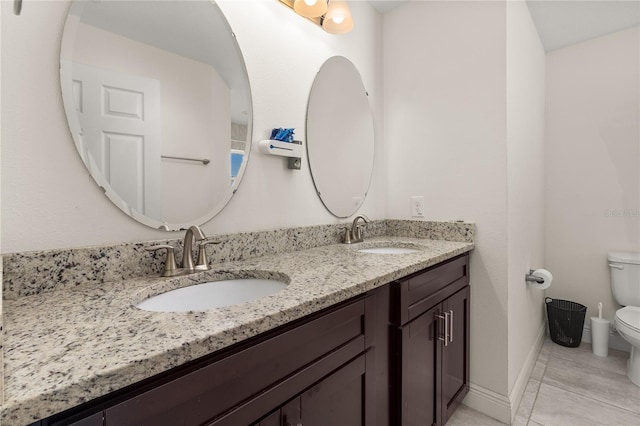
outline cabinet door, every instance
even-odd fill
[[[400,418],[399,424],[403,426],[430,425],[436,425],[440,416],[440,408],[438,390],[439,377],[438,354],[439,343],[438,338],[438,320],[436,316],[439,312],[438,306],[431,309],[399,329],[398,337],[400,341],[398,344],[399,378],[400,397],[397,403],[397,411]]]
[[[333,425],[364,426],[366,421],[365,416],[365,355],[363,354],[339,369],[303,393],[300,398],[302,417],[301,423],[305,426],[328,426]],[[286,426],[296,426],[296,423],[285,423]],[[374,420],[370,418],[369,425]]]
[[[301,399],[297,397],[282,407],[281,412],[282,419],[279,426],[302,426]]]
[[[365,355],[363,354],[340,368],[316,384],[306,391],[260,421],[252,426],[323,426],[344,425],[352,426],[365,425],[364,407],[365,395]]]
[[[450,326],[449,339],[447,346],[443,345],[442,368],[442,408],[443,418],[442,425],[451,416],[469,390],[469,302],[470,288],[467,286],[443,302],[443,312],[450,314],[448,321]]]

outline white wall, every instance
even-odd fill
[[[527,286],[523,278],[529,269],[544,268],[544,164],[545,52],[525,1],[509,1],[507,5],[507,158],[508,180],[508,258],[508,390],[512,406],[512,417],[519,402],[539,348],[536,344],[544,329],[544,292]]]
[[[130,219],[107,200],[88,175],[73,145],[62,106],[58,67],[62,30],[70,3],[66,1],[30,1],[19,18],[11,12],[12,2],[3,2],[2,49],[2,97],[2,253],[44,249],[75,247],[157,239],[181,235],[152,230]],[[246,63],[253,96],[254,141],[267,137],[273,127],[295,127],[297,136],[304,140],[307,98],[315,75],[324,61],[335,54],[348,57],[358,68],[368,91],[376,126],[376,162],[373,181],[366,201],[359,211],[375,219],[385,217],[385,173],[383,169],[382,130],[381,17],[367,2],[349,3],[356,25],[351,33],[341,36],[329,35],[274,0],[218,1],[236,35]],[[287,170],[283,159],[260,154],[254,145],[243,182],[225,210],[202,227],[210,234],[341,222],[325,210],[317,196],[305,159],[301,171]]]
[[[640,44],[637,27],[547,53],[546,66],[547,77],[546,82],[546,210],[545,263],[554,274],[555,284],[546,292],[549,297],[572,300],[588,306],[587,318],[597,314],[597,302],[603,301],[605,318],[613,319],[617,307],[612,298],[606,255],[608,251],[640,250],[640,105],[639,82]]]
[[[425,196],[425,217],[436,220],[463,219],[477,223],[476,247],[471,258],[471,382],[500,395],[507,395],[507,152],[506,129],[506,6],[504,2],[410,2],[388,13],[384,21],[384,64],[385,142],[387,146],[388,190],[388,217],[410,219],[410,195]]]

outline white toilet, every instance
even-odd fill
[[[640,386],[640,253],[632,252],[612,252],[607,255],[611,274],[611,285],[614,298],[623,308],[616,311],[615,320],[615,326],[619,334],[632,345],[630,356],[627,367],[627,377],[635,384]]]

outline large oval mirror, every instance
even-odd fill
[[[326,208],[334,215],[341,218],[348,217],[355,213],[364,201],[371,181],[374,161],[374,125],[367,94],[358,71],[348,59],[338,56],[328,59],[322,66],[313,83],[307,111],[307,148],[309,165],[315,186],[319,196]]]
[[[97,183],[120,209],[143,224],[159,229],[176,230],[207,222],[227,204],[239,184],[248,160],[251,134],[251,101],[248,77],[238,45],[219,7],[208,1],[102,1],[75,1],[70,10],[64,30],[61,52],[61,80],[63,99],[69,125],[76,147],[84,163]]]

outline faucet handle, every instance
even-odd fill
[[[197,263],[194,269],[201,270],[208,270],[209,268],[208,262],[206,254],[206,245],[213,244],[220,244],[221,241],[210,239],[206,239],[199,243],[198,248],[199,248],[198,253]]]
[[[346,227],[345,229],[344,227],[343,243],[346,244],[351,244],[351,231],[349,227]]]
[[[162,274],[163,277],[168,277],[176,275],[178,269],[176,265],[175,257],[174,252],[174,247],[170,245],[158,245],[145,248],[148,251],[156,251],[166,249],[167,253],[164,270]]]

